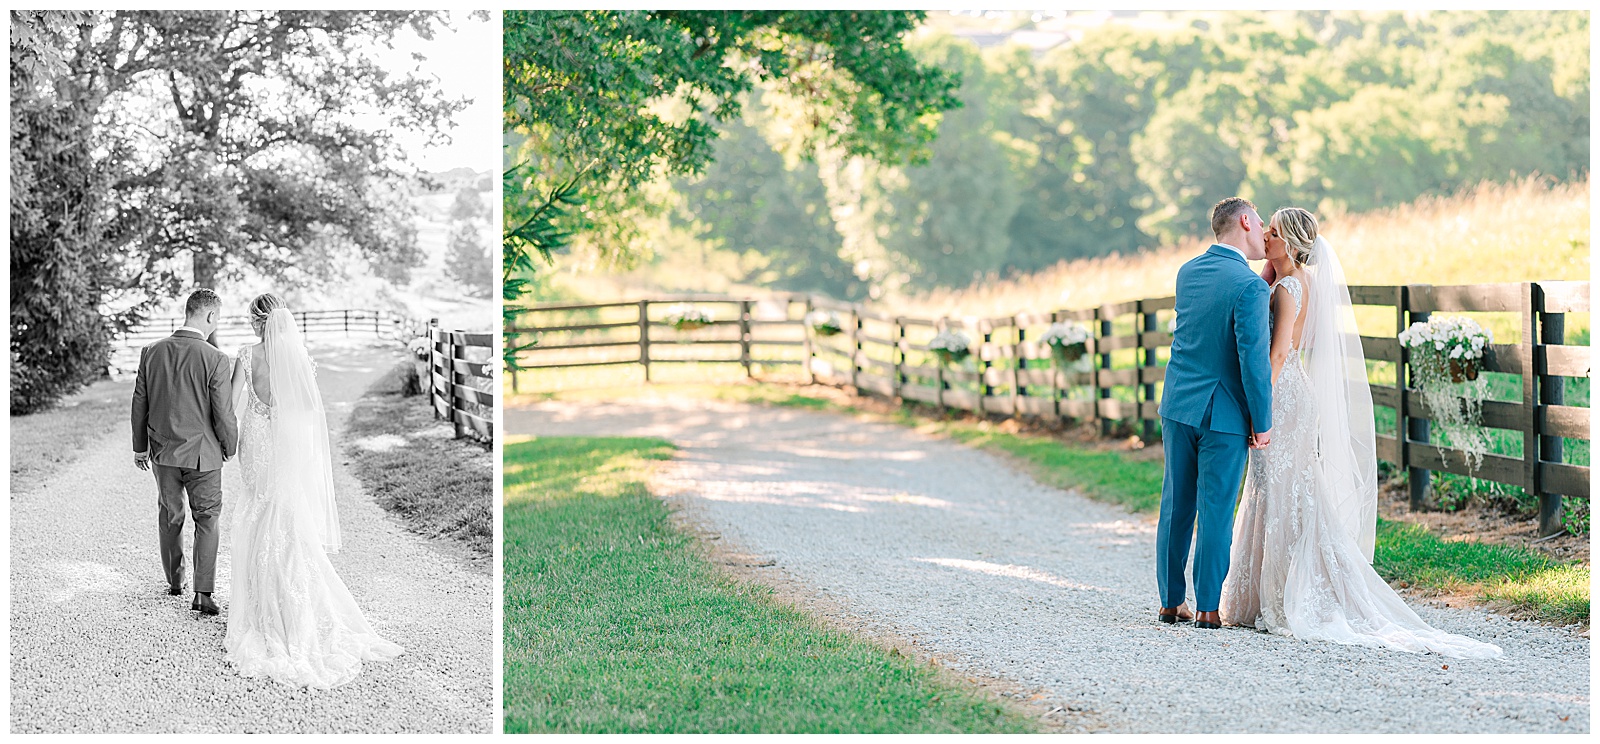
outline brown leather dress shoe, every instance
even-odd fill
[[[1193,614],[1189,612],[1185,605],[1181,605],[1175,608],[1160,608],[1158,611],[1158,620],[1163,623],[1172,624],[1182,621],[1187,622],[1193,618]]]
[[[1222,625],[1219,611],[1209,611],[1196,614],[1194,623],[1197,628],[1212,629],[1220,629]]]

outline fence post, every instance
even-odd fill
[[[858,382],[858,372],[862,351],[862,345],[860,339],[862,327],[862,320],[857,306],[852,305],[852,322],[850,327],[851,353],[851,370],[850,374],[851,386],[856,388],[857,394],[860,394]]]
[[[1563,503],[1560,495],[1540,493],[1540,535],[1553,534],[1563,529]],[[1564,313],[1543,313],[1544,301],[1542,288],[1539,288],[1541,343],[1549,345],[1561,345],[1565,343]],[[1542,405],[1564,405],[1564,379],[1546,374],[1539,378],[1540,400]],[[1560,436],[1540,436],[1540,461],[1558,463],[1562,461],[1564,444]],[[1542,492],[1543,485],[1541,480],[1540,487]]]
[[[1099,332],[1096,351],[1101,352],[1099,370],[1095,376],[1096,399],[1094,403],[1094,417],[1099,420],[1101,436],[1110,436],[1112,429],[1112,420],[1102,415],[1100,402],[1109,400],[1111,393],[1111,387],[1108,381],[1112,361],[1110,350],[1101,350],[1098,340],[1112,337],[1112,319],[1107,311],[1107,306],[1102,306],[1095,311],[1095,316],[1099,321],[1098,326]]]
[[[941,413],[946,413],[946,405],[944,401],[944,391],[946,387],[945,372],[945,364],[941,355],[934,354],[936,374],[936,404]],[[948,318],[941,318],[935,323],[936,333],[942,333],[948,326]]]
[[[990,373],[992,369],[991,348],[993,329],[990,320],[986,318],[979,320],[978,330],[981,335],[982,340],[979,347],[979,360],[982,365],[974,365],[980,377],[978,389],[979,395],[975,411],[981,416],[986,413],[986,400],[993,395],[993,388],[990,382]]]
[[[1141,351],[1144,370],[1139,370],[1142,377],[1148,369],[1152,375],[1157,363],[1157,347],[1150,342],[1150,336],[1158,332],[1158,311],[1146,309],[1146,300],[1139,300],[1137,309],[1142,319],[1142,329],[1135,334]],[[1155,385],[1154,380],[1143,382],[1139,415],[1141,426],[1141,438],[1147,442],[1154,438],[1154,419],[1147,416],[1143,409],[1143,403],[1152,403],[1156,401]]]
[[[1405,434],[1407,445],[1404,449],[1404,465],[1408,470],[1409,508],[1414,511],[1426,509],[1431,496],[1431,470],[1409,466],[1412,459],[1410,443],[1428,444],[1430,434],[1430,420],[1423,418],[1418,418],[1407,415],[1404,419],[1406,425]],[[1407,285],[1402,291],[1403,319],[1401,330],[1409,328],[1410,323],[1427,322],[1431,312],[1415,312],[1410,309],[1411,285]],[[1405,373],[1408,380],[1406,388],[1416,385],[1418,381],[1410,364],[1408,351],[1402,348],[1401,353],[1402,359],[1406,360]],[[1401,408],[1408,406],[1410,397],[1406,389],[1402,389]]]
[[[891,356],[894,363],[892,392],[895,403],[900,403],[902,399],[902,391],[905,380],[904,367],[906,354],[905,327],[902,317],[896,316],[894,320],[894,349]]]
[[[1540,471],[1540,461],[1559,463],[1563,458],[1563,442],[1561,436],[1543,436],[1541,409],[1549,405],[1564,404],[1564,380],[1539,369],[1535,353],[1538,348],[1525,337],[1524,342],[1526,363],[1525,380],[1530,380],[1537,389],[1537,405],[1529,405],[1529,434],[1525,441],[1525,459],[1528,463],[1528,492],[1539,499],[1539,531],[1541,538],[1564,531],[1562,497],[1558,494],[1546,493]],[[1548,345],[1564,345],[1564,315],[1560,313],[1546,313],[1543,288],[1534,282],[1525,285],[1528,319],[1524,324],[1524,332],[1530,334],[1534,327],[1539,329],[1538,343]],[[1524,398],[1530,397],[1527,384]]]
[[[343,311],[344,329],[345,335],[348,336],[350,332],[349,319],[350,321],[350,313],[349,309],[344,309]]]
[[[458,439],[465,436],[463,420],[458,414],[458,410],[454,393],[457,386],[455,364],[459,355],[459,346],[455,343],[453,334],[441,330],[441,336],[451,339],[446,344],[445,360],[446,366],[445,376],[447,387],[446,400],[450,415],[450,419],[454,432],[454,437]]]
[[[740,300],[740,314],[739,321],[741,352],[741,363],[745,370],[747,379],[752,377],[751,352],[751,300]]]
[[[433,411],[435,421],[440,418],[434,398],[438,388],[436,378],[438,371],[439,338],[438,333],[438,318],[430,318],[427,331],[429,353],[428,358],[428,402]]]
[[[645,383],[651,382],[650,361],[649,349],[650,343],[648,330],[649,326],[648,315],[648,300],[639,300],[639,327],[640,361],[643,368]]]
[[[1025,365],[1024,352],[1024,345],[1026,332],[1018,318],[1013,316],[1013,325],[1015,341],[1013,348],[1011,371],[1012,409],[1014,417],[1022,414],[1020,400],[1027,395],[1022,381],[1023,377],[1021,373]]]
[[[814,296],[807,294],[804,305],[805,315],[802,321],[804,344],[803,352],[804,356],[804,367],[803,372],[809,375],[811,385],[816,385],[817,381],[814,365],[815,352],[813,339],[814,335],[813,330],[809,321],[814,311]]]

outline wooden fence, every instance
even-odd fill
[[[307,337],[350,336],[369,335],[403,342],[426,333],[426,325],[407,316],[385,310],[360,309],[298,311],[293,313],[301,330]],[[148,318],[135,328],[115,336],[107,372],[113,376],[135,372],[139,358],[138,350],[152,342],[169,335],[184,324],[183,317]],[[228,315],[217,329],[218,339],[256,338],[249,318],[243,315]]]
[[[804,364],[800,351],[810,349],[810,340],[802,321],[808,299],[802,295],[781,295],[768,300],[732,299],[718,295],[678,295],[660,299],[592,304],[555,304],[532,306],[524,314],[521,327],[507,328],[507,344],[520,343],[523,338],[539,338],[538,345],[521,353],[521,369],[529,370],[639,364],[647,381],[652,380],[652,367],[664,364],[703,363],[738,363],[753,377],[755,368]],[[672,306],[688,302],[711,313],[712,319],[706,327],[693,331],[676,331],[666,320]],[[514,393],[519,389],[516,375],[510,379]],[[785,356],[780,351],[786,348],[796,353]]]
[[[539,344],[518,357],[525,370],[640,363],[648,381],[651,365],[666,362],[738,362],[753,376],[752,367],[797,363],[816,382],[988,415],[1042,417],[1095,422],[1103,434],[1136,432],[1147,440],[1158,437],[1160,388],[1171,343],[1172,296],[1110,304],[1095,308],[988,318],[911,318],[815,296],[789,295],[761,301],[695,295],[624,303],[533,306],[506,342],[534,336]],[[1389,312],[1395,320],[1394,332],[1362,338],[1366,358],[1394,371],[1394,382],[1372,383],[1373,404],[1394,410],[1397,435],[1378,435],[1378,458],[1408,469],[1413,508],[1425,503],[1433,471],[1456,473],[1520,487],[1540,500],[1540,532],[1550,535],[1562,528],[1562,496],[1589,496],[1589,466],[1564,463],[1562,438],[1589,440],[1588,408],[1565,405],[1563,377],[1590,378],[1590,347],[1565,344],[1564,315],[1589,312],[1589,282],[1543,282],[1454,286],[1351,286],[1352,301],[1366,312]],[[1521,401],[1485,401],[1482,425],[1520,433],[1521,456],[1486,455],[1479,468],[1468,472],[1463,452],[1430,443],[1429,416],[1414,388],[1408,355],[1396,339],[1399,332],[1435,312],[1516,313],[1522,326],[1517,343],[1492,344],[1483,366],[1488,372],[1516,375],[1521,379]],[[1079,322],[1091,331],[1086,360],[1075,369],[1059,369],[1047,347],[1036,340],[1052,322]],[[973,342],[971,357],[958,365],[937,364],[927,343],[945,328],[964,330]],[[686,333],[669,330],[663,307],[687,301],[713,311],[712,328]],[[802,320],[811,310],[837,315],[842,331],[822,337]],[[796,346],[799,358],[771,356],[767,349]],[[720,356],[694,352],[704,346],[726,349]],[[757,319],[751,310],[766,306],[768,317]]]
[[[493,380],[494,334],[444,330],[433,324],[428,327],[428,396],[436,417],[453,423],[456,437],[472,436],[486,442],[493,442],[493,414],[495,407],[495,386]]]

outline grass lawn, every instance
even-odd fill
[[[1560,624],[1589,623],[1590,569],[1584,565],[1557,562],[1531,548],[1447,541],[1421,526],[1379,520],[1373,565],[1385,579],[1434,591],[1471,595],[1517,615]],[[1096,499],[1119,504],[1134,512],[1154,512],[1159,506],[1164,463],[1158,458],[1091,448],[1041,434],[1006,432],[996,425],[964,418],[937,419],[928,407],[901,406],[882,418],[1009,456],[1042,484],[1076,489]],[[721,399],[858,414],[868,413],[848,403],[800,394],[776,385],[672,385],[672,391]]]
[[[444,537],[464,545],[476,559],[487,559],[493,556],[493,460],[482,445],[466,440],[454,440],[448,436],[418,435],[437,425],[425,397],[400,395],[401,381],[412,362],[406,361],[395,367],[368,390],[352,411],[345,437],[345,450],[355,474],[380,505],[401,516],[409,528],[428,537]],[[351,442],[386,438],[394,445],[387,449],[358,447]]]
[[[736,581],[706,559],[695,539],[672,526],[667,506],[648,492],[644,480],[650,462],[669,458],[673,448],[661,440],[617,438],[540,438],[508,441],[505,447],[504,564],[504,723],[506,732],[633,733],[1027,732],[1038,729],[1033,719],[942,678],[936,669],[836,630],[775,601],[769,588]]]
[[[13,494],[27,492],[77,459],[86,446],[115,431],[121,430],[126,437],[127,467],[133,468],[130,418],[134,383],[103,380],[92,383],[79,392],[65,398],[48,410],[24,416],[11,416],[10,421],[10,486]]]

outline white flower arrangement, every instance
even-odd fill
[[[407,348],[416,360],[420,361],[424,361],[428,359],[430,355],[430,339],[424,336],[414,338],[407,342]]]
[[[843,329],[842,321],[836,313],[828,311],[815,310],[805,316],[805,323],[816,335],[825,337],[840,334]]]
[[[958,362],[970,355],[971,339],[963,332],[948,328],[939,331],[928,344],[928,349],[937,355],[942,362]]]
[[[1477,379],[1477,364],[1482,360],[1484,352],[1493,340],[1492,333],[1470,318],[1462,316],[1435,315],[1425,322],[1414,323],[1397,337],[1402,345],[1412,350],[1415,364],[1418,356],[1426,364],[1448,364],[1453,383]]]
[[[664,321],[676,330],[687,331],[709,326],[713,321],[712,315],[707,311],[691,304],[685,303],[680,303],[669,308]]]
[[[1079,323],[1057,322],[1050,325],[1038,340],[1050,347],[1053,357],[1064,367],[1080,360],[1087,352],[1087,343],[1091,337],[1090,331]]]
[[[1488,398],[1487,378],[1479,376],[1479,367],[1493,338],[1492,333],[1473,320],[1463,316],[1433,315],[1428,321],[1415,323],[1397,336],[1401,345],[1410,350],[1410,361],[1422,400],[1449,443],[1464,452],[1469,470],[1478,468],[1488,450],[1488,434],[1481,422],[1483,402]]]

